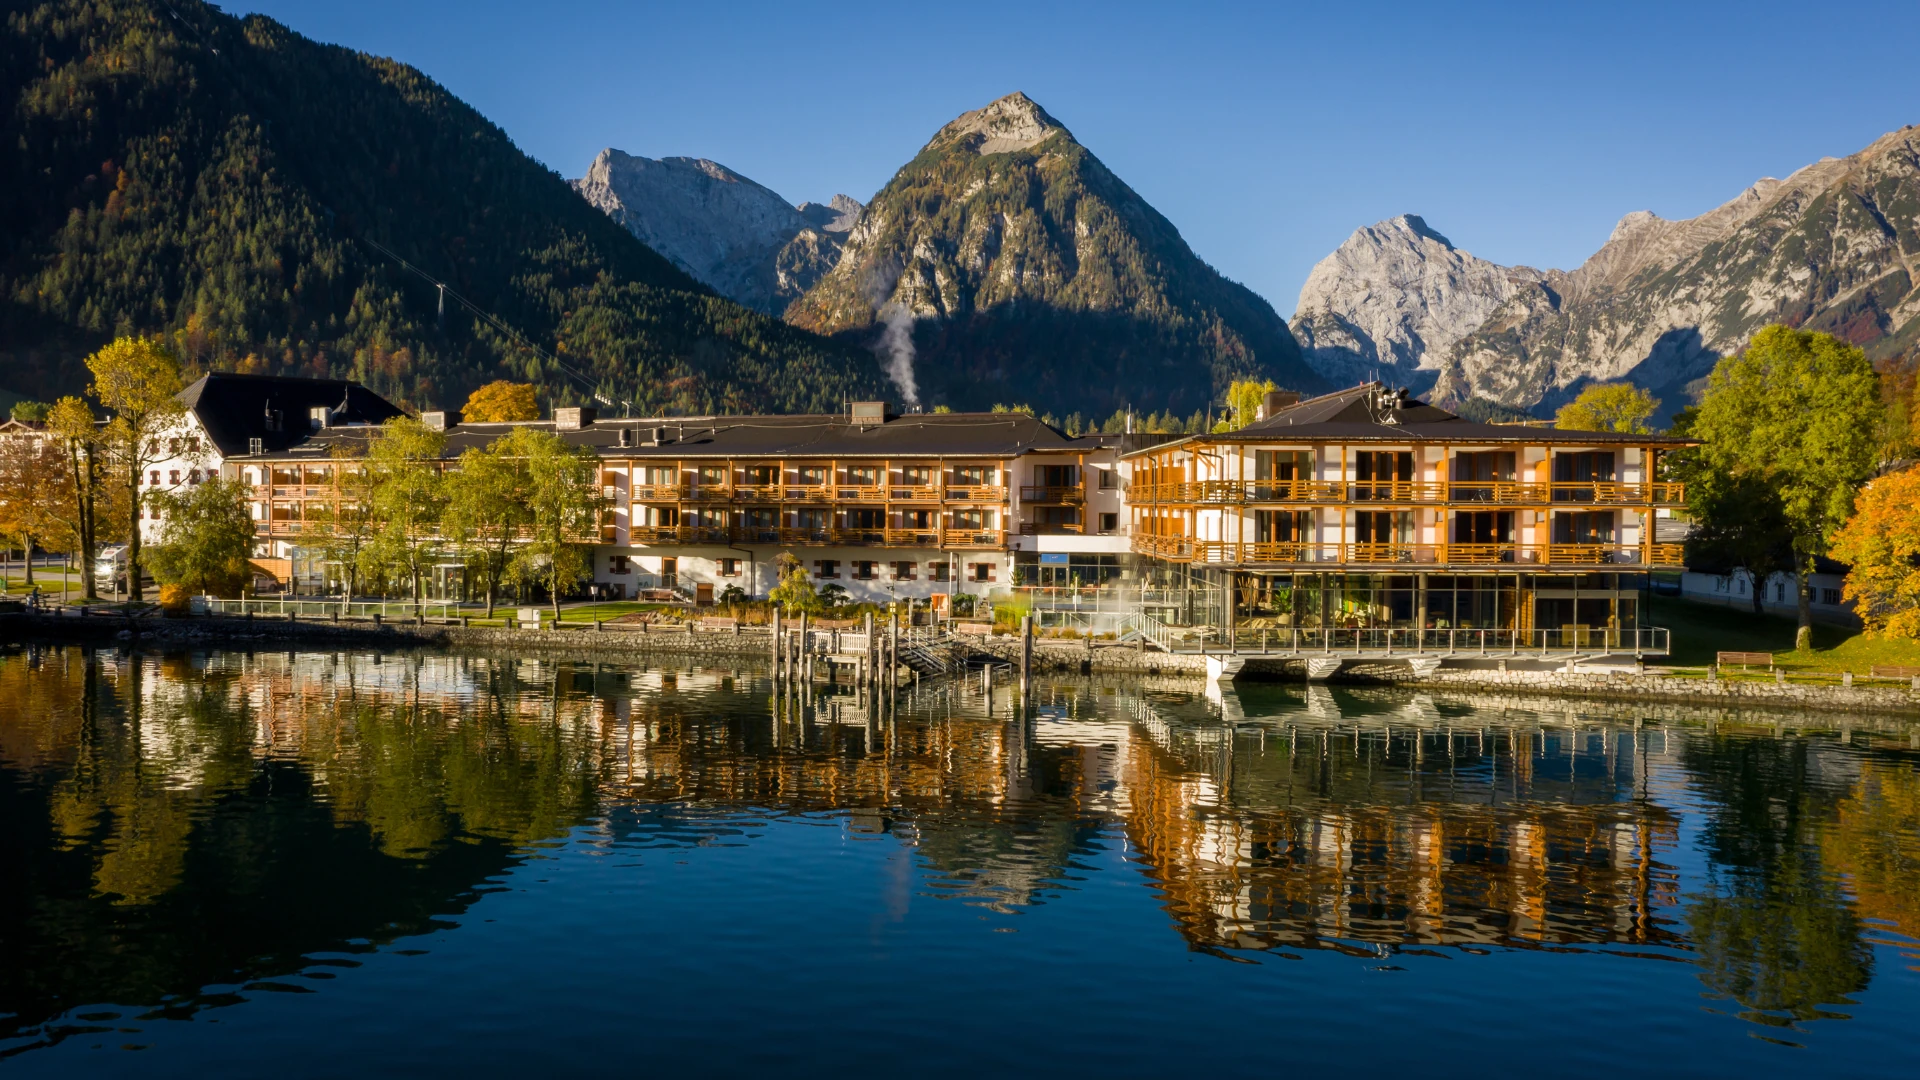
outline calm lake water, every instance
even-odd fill
[[[763,671],[430,654],[192,652],[162,656],[50,648],[0,657],[0,1072],[38,1074],[688,1073],[1220,1072],[1619,1075],[1920,1074],[1920,752],[1905,726],[1866,718],[1683,715],[1617,706],[1250,685],[1211,701],[1193,681],[1065,679],[1042,684],[1028,710],[971,686],[904,692],[892,721],[871,720],[855,696],[779,704]]]

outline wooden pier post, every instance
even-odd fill
[[[872,686],[875,672],[876,641],[874,635],[874,621],[873,614],[870,610],[864,614],[864,629],[866,642],[864,650],[865,668],[865,685]]]
[[[1020,627],[1021,648],[1020,655],[1020,688],[1023,698],[1029,692],[1032,657],[1033,637],[1032,614],[1022,615]]]
[[[774,671],[774,679],[777,684],[781,677],[781,656],[782,652],[780,614],[777,605],[771,612],[771,655]]]

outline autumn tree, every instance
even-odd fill
[[[1560,408],[1555,415],[1555,428],[1562,430],[1645,434],[1650,432],[1647,422],[1660,407],[1661,402],[1645,390],[1628,382],[1589,385],[1573,400]]]
[[[25,587],[33,589],[33,553],[36,547],[45,548],[59,543],[66,531],[61,511],[64,500],[64,465],[56,439],[35,433],[0,437],[0,536],[20,545],[26,554]]]
[[[417,617],[420,612],[424,579],[436,560],[442,543],[439,531],[446,502],[444,480],[440,466],[447,439],[444,433],[430,429],[416,419],[402,417],[387,422],[369,444],[365,461],[368,503],[373,538],[364,558],[378,562],[382,568],[408,580]]]
[[[98,596],[96,565],[100,537],[110,532],[116,517],[107,471],[106,447],[101,429],[91,408],[78,396],[61,397],[49,410],[47,425],[50,443],[62,464],[64,483],[54,489],[52,502],[70,539],[80,565],[83,597],[90,600]]]
[[[1851,566],[1843,595],[1854,604],[1870,635],[1920,639],[1920,466],[1877,478],[1860,493],[1852,515],[1833,538],[1831,556]]]
[[[480,387],[471,394],[462,410],[461,419],[465,422],[500,422],[529,421],[538,419],[539,413],[535,389],[532,385],[502,380],[498,380]]]
[[[559,619],[561,596],[566,586],[578,580],[590,567],[591,545],[597,540],[604,502],[600,492],[598,459],[589,448],[572,446],[557,434],[533,428],[517,428],[504,439],[502,453],[523,462],[526,524],[528,541],[520,556],[548,586],[555,619]]]
[[[1683,483],[1693,527],[1685,542],[1686,565],[1701,568],[1744,569],[1750,578],[1750,599],[1755,615],[1764,615],[1764,585],[1775,572],[1792,573],[1796,565],[1791,530],[1777,490],[1768,478],[1756,472],[1726,472],[1710,465],[1702,448],[1690,447],[1665,452],[1660,458],[1662,479]],[[1667,434],[1684,438],[1693,436],[1699,409],[1690,406],[1677,413]]]
[[[1213,428],[1214,432],[1227,432],[1241,430],[1256,421],[1267,394],[1279,388],[1273,380],[1233,380],[1225,396],[1226,415],[1216,422]]]
[[[240,482],[214,479],[190,487],[183,492],[161,492],[151,498],[162,511],[162,529],[156,545],[149,550],[145,561],[162,584],[183,584],[203,594],[237,592],[248,576],[248,560],[255,544],[255,527],[249,513],[247,489]]]
[[[138,603],[142,598],[140,548],[140,481],[145,468],[170,456],[161,437],[187,410],[177,396],[183,387],[179,361],[160,338],[122,336],[89,357],[86,362],[93,378],[90,393],[113,417],[103,434],[110,464],[115,468],[131,511],[128,527],[129,598]]]
[[[447,475],[446,537],[468,554],[468,565],[476,569],[485,588],[488,619],[492,617],[500,587],[508,572],[514,543],[530,525],[530,486],[526,462],[513,454],[516,446],[511,436],[462,453],[456,469]]]
[[[1861,350],[1826,334],[1771,325],[1756,334],[1746,349],[1717,363],[1690,429],[1703,442],[1700,467],[1726,488],[1749,478],[1777,497],[1791,540],[1798,585],[1799,628],[1795,647],[1805,650],[1811,646],[1811,575],[1815,558],[1825,553],[1831,536],[1850,515],[1855,491],[1874,472],[1880,437],[1881,404],[1876,374]]]

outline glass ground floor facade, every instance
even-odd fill
[[[1223,588],[1230,580],[1234,600],[1232,622],[1247,627],[1546,630],[1567,628],[1632,629],[1641,626],[1646,597],[1647,575],[1628,573],[1448,575],[1444,574],[1272,573],[1220,571]]]

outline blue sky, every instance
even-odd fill
[[[1500,262],[1572,268],[1599,246],[1622,214],[1644,208],[1668,218],[1693,216],[1733,197],[1755,179],[1858,150],[1880,134],[1920,120],[1920,83],[1913,80],[1920,2],[1579,4],[999,4],[538,4],[497,0],[241,0],[228,10],[262,12],[311,37],[401,59],[422,69],[501,125],[527,153],[572,178],[602,149],[713,158],[798,202],[845,192],[865,201],[949,118],[1017,88],[1036,99],[1180,229],[1200,256],[1290,314],[1308,269],[1356,228],[1402,212],[1418,213],[1462,248]]]

